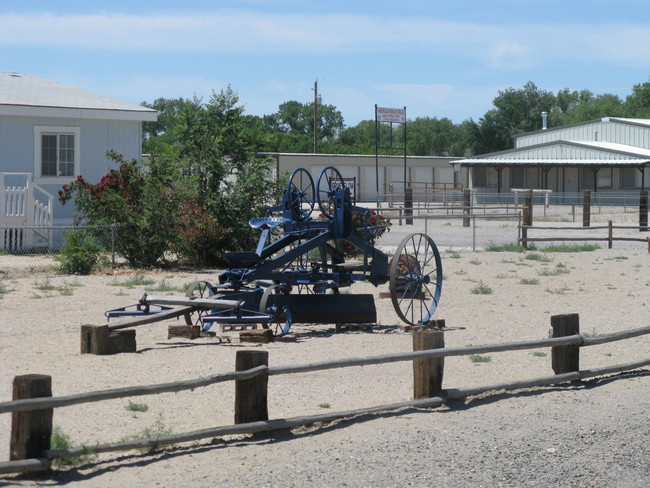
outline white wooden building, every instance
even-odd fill
[[[118,167],[106,155],[107,151],[114,150],[128,160],[141,158],[142,121],[156,121],[158,112],[151,109],[113,99],[78,88],[22,73],[0,72],[0,227],[63,224],[71,222],[73,217],[73,205],[61,206],[56,198],[60,189],[80,175],[90,182],[96,182],[110,170]]]
[[[404,156],[366,155],[342,154],[288,153],[260,153],[260,155],[274,157],[278,174],[291,173],[298,168],[306,168],[311,174],[315,182],[324,167],[333,166],[339,170],[343,178],[354,184],[354,196],[357,201],[384,201],[390,199],[391,193],[399,199],[403,198],[405,171],[407,184],[413,187],[417,197],[417,193],[461,189],[467,185],[467,169],[457,173],[450,163],[456,158],[444,157],[407,156],[406,161]]]
[[[493,193],[510,193],[514,189],[542,189],[557,193],[580,192],[590,190],[599,194],[638,194],[640,189],[647,189],[650,185],[650,120],[609,117],[555,128],[544,128],[540,130],[515,136],[515,149],[480,155],[451,163],[470,169],[469,185],[478,192]]]

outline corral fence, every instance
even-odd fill
[[[606,226],[591,226],[591,219],[593,197],[591,191],[584,191],[582,198],[582,227],[552,226],[533,226],[533,209],[534,195],[532,191],[526,191],[524,195],[524,204],[522,210],[522,222],[519,226],[519,241],[523,247],[527,247],[529,242],[550,241],[607,241],[608,248],[612,249],[613,241],[629,241],[648,242],[650,250],[650,238],[623,236],[614,237],[614,229],[630,229],[645,232],[650,231],[648,224],[648,191],[639,191],[638,200],[639,226],[625,225],[614,225],[612,220],[608,221]],[[589,231],[601,229],[607,229],[607,237],[586,236],[582,237],[568,237],[564,234],[559,236],[549,236],[533,238],[528,238],[528,231],[533,230],[558,230],[563,232],[570,231]]]
[[[552,337],[547,339],[455,348],[444,348],[444,320],[437,320],[425,327],[413,330],[413,352],[329,361],[291,366],[269,367],[268,350],[241,350],[236,353],[235,371],[191,380],[144,386],[139,386],[52,397],[50,375],[24,375],[15,377],[13,385],[13,401],[0,403],[0,413],[12,413],[10,461],[0,463],[0,473],[28,472],[46,470],[54,459],[75,457],[93,453],[101,453],[145,448],[193,441],[218,436],[248,434],[289,429],[294,427],[382,412],[421,407],[437,407],[451,401],[490,392],[514,390],[567,383],[575,383],[592,378],[640,369],[650,365],[650,359],[630,363],[587,370],[579,370],[581,348],[635,338],[650,333],[650,326],[597,337],[581,336],[578,313],[551,316]],[[192,390],[227,381],[235,381],[235,402],[234,425],[209,428],[185,433],[68,449],[50,450],[54,408],[119,398]],[[274,376],[389,363],[412,360],[414,400],[326,414],[269,420],[267,401],[270,378]],[[504,382],[474,387],[442,389],[445,357],[545,348],[551,347],[551,365],[554,375],[519,381]]]

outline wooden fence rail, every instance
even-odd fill
[[[523,247],[527,247],[527,243],[534,242],[567,241],[604,241],[608,242],[608,248],[611,249],[614,241],[626,241],[647,242],[648,238],[620,237],[614,237],[613,232],[616,229],[633,229],[643,232],[644,228],[640,226],[618,225],[614,225],[610,219],[607,225],[584,227],[541,226],[533,225],[519,225],[520,233],[519,241]],[[607,237],[554,237],[534,238],[528,237],[528,232],[532,230],[547,230],[578,231],[607,230]]]
[[[25,443],[26,439],[14,439],[13,431],[22,431],[14,425],[23,412],[42,413],[60,407],[103,400],[186,390],[234,380],[239,385],[245,385],[253,379],[281,375],[403,361],[414,361],[414,377],[432,374],[439,377],[437,381],[442,382],[442,362],[433,364],[425,359],[551,347],[554,375],[535,379],[493,384],[484,386],[443,390],[434,396],[399,403],[326,414],[271,420],[264,418],[250,418],[250,413],[235,412],[235,417],[248,419],[231,426],[224,426],[153,438],[62,450],[45,450],[27,459],[17,459],[0,464],[0,473],[25,472],[47,469],[52,459],[79,456],[83,454],[135,449],[191,441],[218,436],[261,432],[292,428],[297,426],[388,411],[417,407],[437,407],[448,401],[493,391],[511,390],[571,382],[650,366],[650,359],[603,368],[581,371],[578,366],[579,350],[583,347],[628,339],[650,334],[650,326],[597,337],[583,337],[579,332],[579,319],[577,313],[550,317],[554,337],[548,339],[454,348],[439,347],[411,352],[360,358],[353,358],[292,366],[268,367],[268,355],[260,356],[260,351],[239,351],[238,354],[257,356],[252,362],[257,365],[248,369],[191,380],[144,386],[138,386],[56,397],[47,396],[0,403],[0,413],[12,413],[12,453],[17,451],[15,443]],[[414,331],[414,345],[424,343],[417,335],[424,334],[443,334],[441,330],[426,330]],[[256,392],[257,402],[263,401],[266,410],[266,380],[261,391]],[[236,397],[234,405],[242,404],[237,408],[259,410],[260,405],[248,405]],[[236,388],[236,395],[250,396],[251,392]],[[237,364],[250,364],[250,359],[238,358]],[[34,432],[22,433],[27,437],[34,437]],[[433,369],[416,372],[420,367]],[[444,340],[436,343],[444,345]],[[254,388],[260,388],[260,382]]]

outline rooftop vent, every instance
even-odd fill
[[[542,119],[542,129],[545,130],[547,129],[547,119],[548,115],[547,112],[543,112],[541,113]]]

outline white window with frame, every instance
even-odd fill
[[[597,189],[610,189],[612,186],[612,168],[600,168],[597,172]],[[582,188],[590,189],[591,188],[595,188],[594,181],[594,171],[590,168],[582,168],[581,175],[582,184]]]
[[[34,130],[35,142],[34,173],[41,183],[50,181],[58,183],[61,179],[70,180],[80,173],[79,163],[80,159],[80,128],[76,127],[48,126],[36,126]]]

